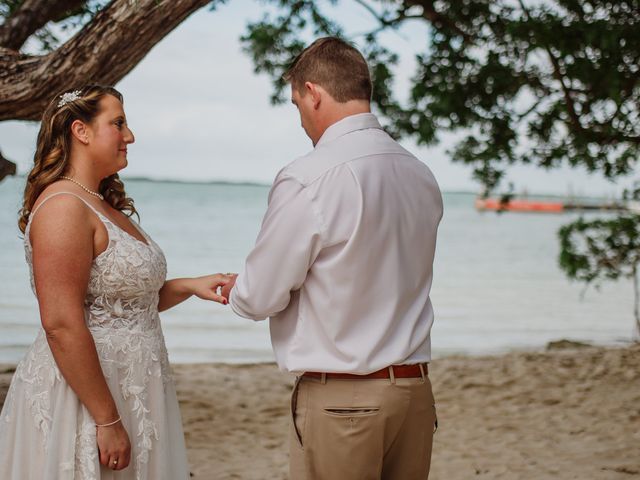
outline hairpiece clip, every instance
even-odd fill
[[[57,105],[58,109],[59,108],[69,103],[79,99],[80,97],[81,91],[79,90],[73,90],[75,91],[67,92],[65,93],[60,96],[60,99]]]

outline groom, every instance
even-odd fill
[[[279,171],[270,192],[268,208],[257,240],[243,270],[223,291],[237,315],[257,320],[269,317],[273,349],[280,369],[298,374],[291,401],[290,470],[292,480],[428,479],[435,418],[435,404],[426,367],[431,358],[430,333],[434,315],[430,299],[437,228],[442,215],[442,196],[430,170],[383,131],[375,116],[370,112],[371,82],[367,65],[359,51],[338,38],[317,39],[298,56],[284,78],[291,84],[292,101],[299,110],[302,126],[315,148]]]

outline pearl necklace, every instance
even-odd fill
[[[104,199],[103,195],[97,192],[91,190],[79,182],[74,179],[67,176],[60,176],[59,178],[67,180],[77,185],[85,191],[90,194],[100,199],[100,200],[104,200]]]

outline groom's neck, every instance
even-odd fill
[[[321,123],[322,127],[320,135],[320,138],[329,127],[345,118],[353,115],[371,112],[370,103],[364,100],[353,100],[342,103],[333,101],[325,109],[321,118]]]

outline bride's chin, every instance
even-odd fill
[[[119,162],[119,165],[110,172],[105,178],[107,178],[113,175],[120,173],[128,164],[128,163],[125,158],[125,160],[123,162]]]

